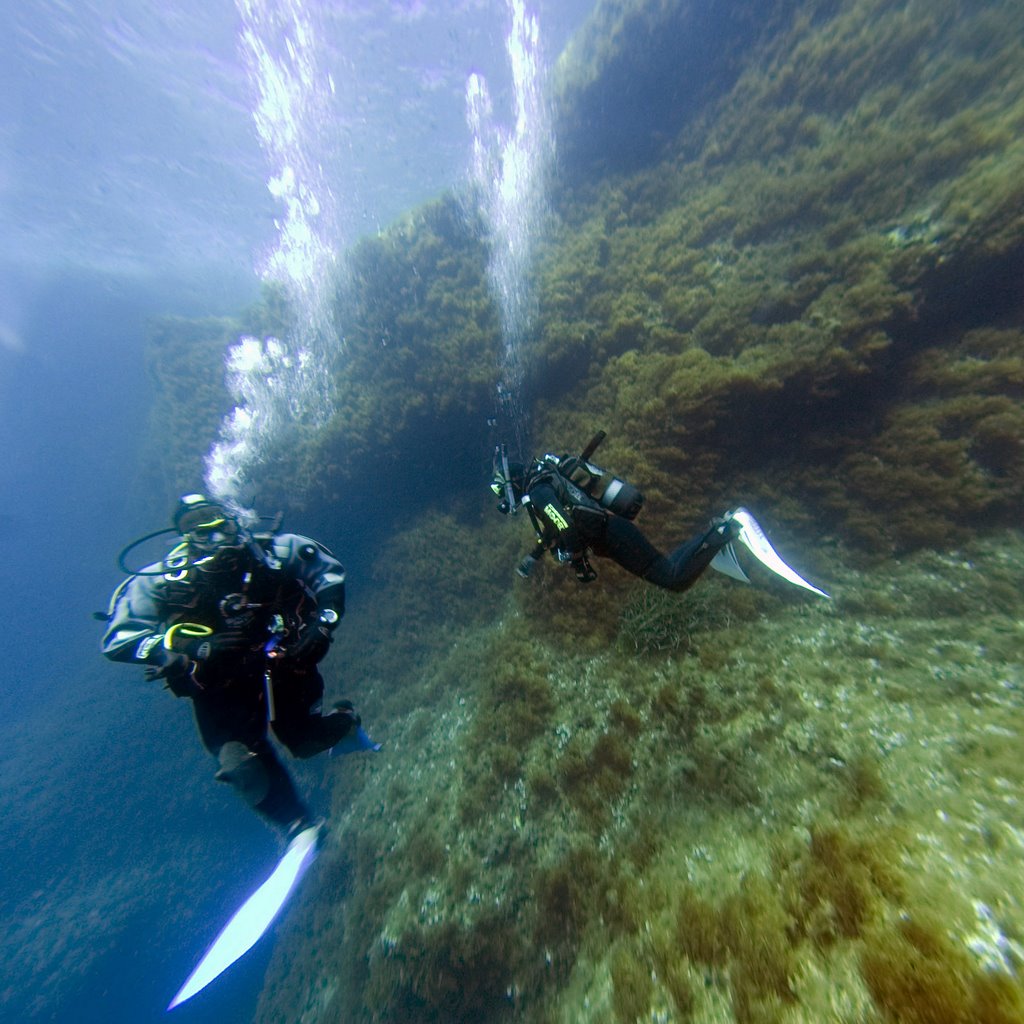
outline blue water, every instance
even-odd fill
[[[234,314],[258,294],[260,264],[275,245],[279,208],[265,186],[271,168],[253,125],[253,88],[239,43],[240,18],[233,4],[37,0],[0,9],[0,620],[5,640],[0,672],[0,1018],[19,1021],[138,1022],[165,1020],[164,1007],[232,909],[271,867],[278,850],[269,832],[214,782],[185,705],[98,655],[100,624],[92,619],[120,578],[113,559],[127,541],[164,523],[168,510],[141,484],[140,445],[147,432],[151,397],[143,358],[147,317],[168,313],[192,316]],[[309,2],[305,8],[318,29],[320,63],[335,79],[335,99],[317,143],[341,210],[342,247],[465,178],[471,157],[463,94],[469,72],[486,73],[499,112],[508,99],[506,4],[432,5],[412,0],[345,6]],[[180,1021],[250,1021],[273,942],[272,935],[212,988],[173,1013]],[[592,5],[590,0],[534,4],[553,56]],[[316,765],[299,777],[321,811],[328,800]]]

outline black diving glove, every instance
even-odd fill
[[[527,578],[536,563],[536,558],[531,554],[523,557],[516,569],[516,573],[523,578]]]
[[[282,653],[284,657],[291,661],[297,661],[309,664],[317,664],[325,657],[333,640],[332,625],[322,617],[317,617],[305,625],[301,630],[298,638],[295,643],[285,648]]]
[[[148,681],[153,681],[159,679],[168,679],[189,674],[191,667],[191,659],[184,654],[171,651],[165,651],[159,664],[147,664],[144,669],[144,678]]]
[[[184,654],[172,651],[165,651],[160,664],[149,664],[144,669],[144,678],[148,681],[164,679],[168,689],[178,697],[191,695],[194,690],[194,682],[191,675],[192,660]]]
[[[189,637],[180,641],[176,639],[175,644],[177,650],[200,662],[213,660],[228,654],[237,654],[252,647],[252,641],[243,633],[235,631],[226,631],[199,637]]]
[[[575,572],[577,581],[582,584],[589,584],[597,579],[597,574],[584,553],[572,560],[572,566]]]

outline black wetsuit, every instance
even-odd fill
[[[350,731],[353,721],[349,714],[322,714],[323,681],[316,664],[327,653],[328,639],[302,657],[289,657],[287,651],[311,628],[318,628],[318,614],[328,607],[341,616],[344,611],[344,569],[328,550],[305,536],[287,534],[258,538],[264,558],[257,560],[249,550],[241,552],[236,566],[219,572],[205,572],[192,563],[160,574],[158,565],[127,580],[113,595],[102,651],[109,659],[159,667],[168,656],[165,638],[184,622],[209,628],[214,636],[225,633],[242,634],[245,646],[189,665],[187,673],[166,680],[173,693],[192,699],[196,723],[203,744],[220,762],[217,779],[231,783],[258,812],[282,829],[309,814],[268,739],[268,726],[291,754],[304,759],[332,747]],[[274,657],[267,646],[273,635],[283,656]]]
[[[675,591],[687,590],[706,569],[719,549],[734,536],[728,525],[718,524],[700,532],[667,555],[660,553],[631,520],[611,513],[547,463],[535,463],[528,474],[524,500],[538,537],[538,547],[532,555],[537,559],[547,549],[578,566],[588,549],[596,555],[610,558],[628,571],[659,587]]]

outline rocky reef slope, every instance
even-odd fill
[[[335,767],[332,843],[279,937],[260,1011],[262,1021],[1013,1021],[1022,1019],[1022,770],[1019,757],[1022,538],[1016,531],[1024,493],[1024,9],[1013,3],[859,1],[761,4],[603,3],[560,67],[562,160],[554,226],[539,263],[540,313],[524,354],[534,444],[578,449],[599,426],[610,432],[599,459],[645,490],[644,530],[668,547],[713,512],[741,502],[755,509],[783,553],[836,598],[830,603],[772,585],[703,580],[683,598],[652,593],[612,567],[585,590],[550,567],[526,586],[510,572],[530,537],[490,512],[483,485],[500,345],[478,225],[449,197],[357,247],[336,306],[346,341],[338,359],[338,406],[329,427],[281,452],[262,502],[306,509],[336,548],[371,543],[381,551],[337,643],[329,676],[358,701],[387,754]],[[170,329],[156,339],[160,387],[188,378]],[[271,332],[289,313],[270,303],[248,314],[247,330]],[[214,361],[223,328],[211,324],[192,341]],[[209,420],[224,396],[192,394]],[[199,456],[183,452],[175,471],[187,477]]]

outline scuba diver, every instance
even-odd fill
[[[789,582],[825,597],[829,596],[800,577],[776,554],[758,523],[746,509],[738,508],[713,519],[709,525],[665,556],[654,546],[633,522],[643,506],[643,495],[634,487],[588,461],[606,435],[600,430],[579,456],[546,454],[528,466],[509,461],[506,446],[498,445],[493,456],[491,490],[502,499],[497,509],[508,516],[525,507],[538,538],[534,549],[520,561],[516,573],[525,578],[547,551],[560,563],[571,565],[579,582],[588,585],[598,577],[589,560],[590,553],[611,559],[629,572],[658,587],[679,592],[690,588],[709,566],[743,582],[749,581],[737,558],[735,544],[742,544],[766,567]]]
[[[344,613],[345,577],[343,566],[324,546],[305,536],[277,532],[251,533],[231,510],[200,493],[183,496],[173,516],[173,530],[157,531],[128,546],[120,555],[119,566],[130,575],[112,595],[101,650],[111,660],[143,665],[146,680],[161,679],[174,695],[191,699],[200,739],[219,764],[215,778],[231,785],[241,797],[288,840],[315,824],[268,739],[268,728],[294,756],[305,759],[343,742],[338,750],[380,749],[369,741],[351,702],[339,700],[329,714],[322,714],[323,681],[317,666],[329,650],[333,633]],[[165,533],[177,533],[181,539],[161,561],[135,572],[125,567],[125,555],[140,543]]]

